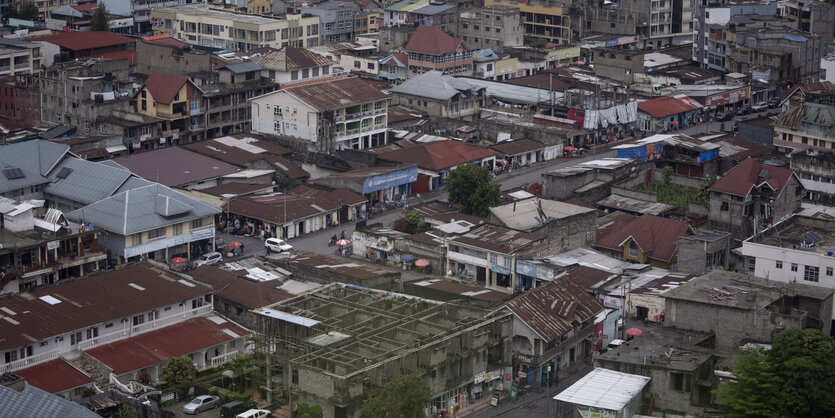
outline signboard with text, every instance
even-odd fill
[[[748,98],[748,87],[747,86],[706,97],[705,102],[705,107],[717,106],[721,106],[736,103],[744,100]]]
[[[406,169],[373,176],[366,178],[363,182],[363,193],[365,194],[389,188],[412,183],[418,180],[418,171],[417,167],[411,167]]]

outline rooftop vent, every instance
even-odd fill
[[[63,167],[57,174],[57,178],[59,179],[63,179],[67,178],[69,174],[73,171],[71,168]]]
[[[10,180],[25,178],[25,175],[21,169],[17,168],[8,168],[3,170],[4,175]]]

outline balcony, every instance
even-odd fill
[[[179,119],[189,116],[182,112],[169,113],[165,112],[157,111],[156,113],[157,117],[163,118],[166,119]]]
[[[64,255],[57,258],[51,258],[46,262],[27,264],[23,266],[24,273],[24,277],[39,275],[81,265],[106,259],[106,254],[103,252],[96,252],[88,251],[83,256],[71,255]]]
[[[202,107],[200,108],[191,109],[189,112],[190,115],[196,115],[207,112],[205,107]]]
[[[485,258],[480,256],[475,256],[453,251],[447,251],[447,258],[450,260],[464,263],[483,267],[487,267],[487,262]]]

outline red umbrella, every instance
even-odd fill
[[[429,265],[430,263],[428,260],[424,259],[420,259],[416,261],[415,261],[414,265],[418,267],[425,267]]]
[[[631,336],[638,336],[642,335],[642,331],[640,329],[636,328],[630,328],[625,331],[626,335]]]
[[[178,264],[187,262],[188,261],[184,258],[180,257],[176,257],[171,260],[172,265],[173,264]]]
[[[338,241],[337,240],[336,245],[341,246],[345,246],[350,245],[350,241],[346,239],[342,239]]]
[[[232,242],[228,244],[228,247],[232,248],[237,247],[241,247],[244,245],[240,242]]]
[[[567,151],[572,151],[576,150],[576,148],[572,146],[568,146],[564,147],[564,150]]]

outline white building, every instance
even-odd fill
[[[385,144],[387,125],[387,96],[378,89],[358,78],[334,78],[290,87],[251,99],[252,107],[252,130],[259,133],[292,137],[305,142],[310,150],[329,152],[340,149],[365,149]]]
[[[140,264],[0,300],[0,354],[0,373],[27,369],[52,360],[61,359],[73,362],[83,351],[90,360],[86,365],[99,361],[112,371],[107,382],[119,387],[136,378],[140,366],[155,380],[159,379],[162,367],[172,356],[191,355],[199,370],[227,362],[243,349],[246,331],[219,318],[209,316],[213,309],[212,288],[195,282],[180,278],[157,265]],[[181,325],[188,322],[193,329],[201,329],[201,338],[196,337]],[[151,336],[142,348],[132,347],[146,334]],[[72,363],[83,370],[86,362]],[[154,353],[137,353],[145,349]],[[162,333],[155,336],[149,333]]]
[[[831,220],[835,213],[835,208],[804,204],[801,211],[789,218],[744,241],[739,251],[745,258],[745,271],[756,276],[786,283],[793,282],[808,284],[835,289],[835,236],[830,232],[835,225],[835,221]]]

